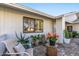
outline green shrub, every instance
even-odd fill
[[[66,38],[72,38],[73,34],[73,33],[66,30],[64,30],[65,39]]]
[[[29,42],[28,38],[29,40],[29,36],[27,39],[24,34],[20,33],[20,35],[17,35],[17,32],[16,35],[16,36],[18,40],[17,41],[24,45],[27,45]]]
[[[65,39],[66,38],[74,38],[79,37],[79,33],[76,32],[78,31],[74,31],[70,32],[68,30],[64,30]]]
[[[37,40],[41,40],[42,38],[43,37],[39,34],[37,35],[33,35],[31,36],[32,40],[36,41]]]
[[[78,36],[78,33],[75,31],[73,31],[72,34],[73,34],[73,38],[74,38]]]

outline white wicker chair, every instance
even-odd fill
[[[18,44],[17,40],[12,39],[8,39],[1,42],[4,43],[8,51],[9,52],[5,54],[7,55],[16,56],[16,55],[20,55],[21,57],[21,54],[25,54],[24,55],[25,56],[32,56],[34,54],[29,52],[29,51],[33,52],[33,50],[32,49],[28,49],[24,52],[15,52],[13,48],[15,46]],[[26,51],[27,51],[27,52],[26,53]],[[23,55],[22,55],[22,56],[23,56]]]

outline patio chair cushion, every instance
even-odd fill
[[[20,43],[14,47],[15,52],[21,53],[19,52],[25,52],[25,48],[23,47],[21,43]],[[20,54],[22,56],[25,54]]]

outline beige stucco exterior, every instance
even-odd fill
[[[54,31],[53,28],[53,23],[54,25],[53,20],[46,18],[42,16],[37,15],[30,13],[26,13],[18,10],[14,10],[9,8],[4,7],[0,7],[0,35],[7,34],[12,34],[16,32],[19,33],[19,32],[23,32],[23,16],[34,18],[40,19],[44,20],[44,27],[43,25],[44,29],[43,27],[43,33],[45,33],[45,34],[49,32],[53,32]],[[37,34],[39,33],[26,33],[26,35],[30,35]]]
[[[63,32],[65,29],[65,22],[64,18],[58,18],[56,21],[56,32],[59,36],[59,38],[58,42],[63,43],[64,35],[63,36]]]

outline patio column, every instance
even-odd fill
[[[61,18],[56,19],[56,32],[59,36],[58,42],[61,43],[63,43],[64,35],[63,31],[65,30],[65,22],[64,18],[61,17]]]

